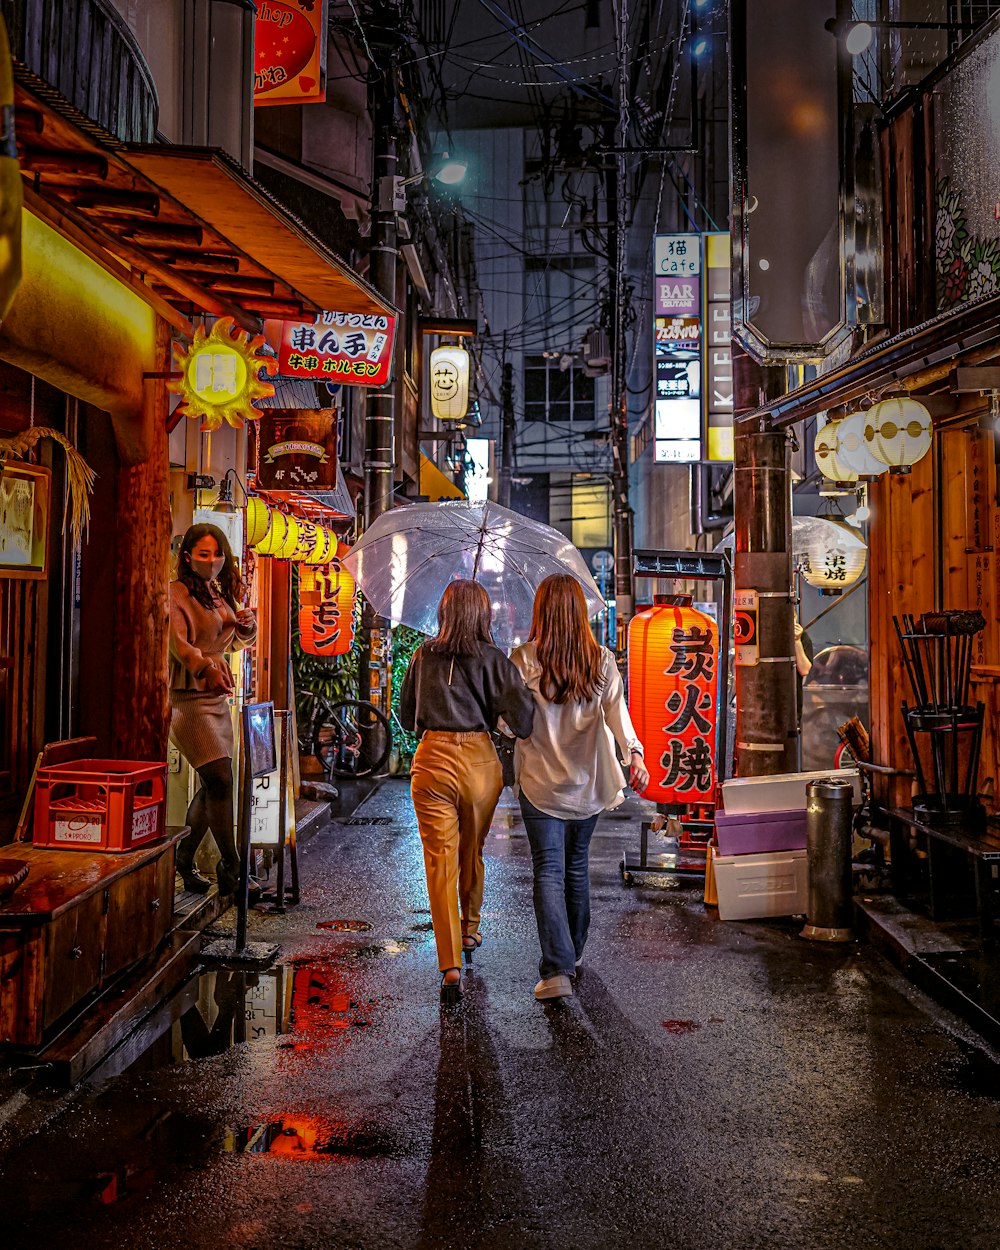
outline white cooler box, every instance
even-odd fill
[[[737,920],[806,914],[808,883],[806,850],[779,852],[722,856],[715,854],[713,860],[719,918],[723,920]]]
[[[806,805],[805,789],[808,782],[830,778],[851,780],[854,790],[854,804],[859,807],[862,801],[860,777],[857,769],[835,769],[823,771],[776,775],[728,780],[722,783],[723,805],[727,815],[740,815],[804,809]]]

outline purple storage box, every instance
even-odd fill
[[[723,811],[716,812],[716,833],[719,855],[737,855],[799,850],[805,850],[807,843],[805,808],[798,810],[728,815]]]

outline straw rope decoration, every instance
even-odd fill
[[[83,538],[89,534],[90,510],[89,496],[93,491],[96,474],[71,442],[59,431],[44,427],[31,427],[10,438],[0,438],[0,473],[6,459],[21,460],[43,439],[51,439],[63,447],[67,460],[67,477],[70,507],[64,519],[63,533],[69,523],[75,545],[79,546]]]

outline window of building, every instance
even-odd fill
[[[582,368],[574,364],[562,371],[558,358],[538,355],[525,357],[524,374],[524,417],[526,421],[556,423],[577,423],[594,424],[596,417],[596,403],[595,380],[585,375]]]

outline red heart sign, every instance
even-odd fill
[[[301,91],[305,94],[311,93],[316,84],[316,80],[313,78],[301,76],[299,79],[299,84]]]
[[[316,47],[316,33],[308,17],[290,5],[271,0],[262,0],[259,6],[255,24],[255,95],[260,96],[284,86],[293,80],[308,66]]]

